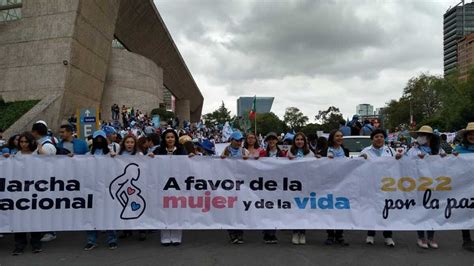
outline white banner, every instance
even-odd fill
[[[112,157],[76,156],[72,158],[64,156],[49,157],[29,156],[18,158],[0,159],[0,232],[126,229],[350,229],[370,230],[474,229],[473,209],[474,205],[474,155],[456,157],[431,157],[420,160],[383,158],[371,160],[355,159],[313,159],[291,160],[284,158],[262,158],[258,160],[239,160],[199,157],[189,158],[185,156],[160,156],[153,158],[142,156],[122,156]]]

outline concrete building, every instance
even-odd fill
[[[372,105],[368,104],[360,104],[356,106],[356,114],[358,114],[360,116],[373,116],[374,114],[374,107]]]
[[[474,67],[474,33],[471,33],[459,41],[458,46],[458,52],[457,65],[459,72],[459,79],[463,80],[467,80],[469,70]]]
[[[461,2],[447,10],[443,17],[444,41],[443,43],[444,47],[444,75],[449,74],[457,69],[458,55],[458,42],[465,36],[473,32],[474,32],[474,3],[465,3],[462,0]]]
[[[252,108],[254,97],[239,97],[237,100],[237,116],[244,116],[248,114]],[[274,99],[274,97],[256,97],[256,112],[259,113],[267,113],[271,111],[271,109]]]
[[[9,0],[0,2],[0,97],[7,102],[23,100],[41,100],[38,104],[16,122],[9,130],[13,132],[29,129],[34,121],[41,119],[46,121],[52,129],[56,129],[79,108],[101,108],[103,118],[110,118],[110,107],[113,103],[129,105],[144,111],[148,112],[164,103],[163,92],[165,86],[175,99],[175,112],[181,120],[199,121],[203,104],[203,97],[177,48],[152,0],[63,0],[59,1],[43,0]]]

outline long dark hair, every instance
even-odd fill
[[[471,132],[473,131],[468,131],[464,133],[462,140],[460,144],[461,144],[461,146],[466,148],[474,144],[472,144],[468,141],[467,136],[470,132]]]
[[[93,138],[91,153],[91,154],[95,154],[95,152],[97,149],[101,149],[102,150],[104,155],[109,153],[110,151],[110,149],[108,147],[107,139],[101,136],[97,136],[96,138]],[[103,140],[100,142],[98,142],[99,137],[100,138]]]
[[[334,147],[335,141],[334,142],[335,135],[338,131],[339,132],[342,134],[341,130],[335,129],[331,131],[328,138],[327,146],[330,147]],[[343,147],[343,145],[340,146]]]
[[[121,155],[126,151],[125,144],[126,140],[130,138],[134,140],[134,147],[132,153],[131,151],[131,155],[135,155],[137,151],[137,140],[135,136],[131,135],[128,135],[124,137],[120,144],[120,150],[119,155]]]
[[[326,150],[327,150],[328,146],[328,142],[326,138],[322,136],[317,139],[316,148],[315,150],[317,154],[322,154],[320,153]]]
[[[18,148],[17,144],[16,146],[14,142],[16,137],[20,137],[18,136],[20,135],[16,134],[11,137],[9,139],[7,143],[7,146],[10,150],[14,149],[18,149]]]
[[[167,152],[166,136],[168,133],[172,133],[173,134],[175,138],[175,141],[174,146],[178,149],[176,150],[181,150],[183,149],[181,144],[179,143],[179,139],[178,135],[175,130],[171,129],[167,129],[162,133],[161,138],[161,143],[159,149],[159,153],[162,154],[166,154]]]
[[[256,149],[260,148],[260,145],[259,145],[257,137],[255,133],[249,132],[248,134],[247,132],[244,143],[244,148],[247,149],[248,149],[249,145],[247,141],[247,138],[251,135],[255,136],[255,140],[256,140],[254,145],[253,146],[254,149]]]
[[[438,155],[440,150],[440,138],[438,135],[434,134],[426,134],[430,140],[430,144],[429,146],[431,149],[431,155]]]
[[[19,141],[23,138],[25,138],[28,143],[28,147],[29,151],[33,152],[34,151],[37,149],[37,144],[36,140],[33,135],[29,132],[23,132],[19,137]],[[18,144],[18,150],[21,151],[21,149],[19,142]]]
[[[308,144],[307,138],[303,132],[299,132],[297,133],[296,133],[293,139],[292,145],[290,149],[290,150],[292,154],[296,154],[298,147],[296,147],[295,141],[298,136],[302,136],[304,141],[303,152],[304,155],[308,154],[310,151]]]

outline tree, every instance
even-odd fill
[[[385,128],[389,129],[393,131],[397,127],[407,128],[410,122],[410,104],[409,99],[403,97],[398,100],[391,100],[386,106],[383,110],[383,114],[385,119]]]
[[[230,111],[226,108],[224,103],[222,100],[222,103],[220,107],[216,110],[210,113],[203,115],[203,118],[205,121],[206,126],[209,127],[213,126],[217,124],[219,125],[223,125],[226,121],[231,121],[232,119],[230,115]]]
[[[303,114],[298,108],[294,107],[288,107],[285,112],[284,117],[284,123],[289,126],[290,129],[295,129],[293,130],[298,131],[309,121],[308,117]]]
[[[341,123],[344,123],[345,121],[342,114],[339,109],[339,108],[332,106],[330,106],[327,110],[323,110],[319,111],[317,115],[315,115],[315,120],[320,122],[321,124],[321,129],[326,132],[330,132],[334,129],[339,129]]]
[[[168,120],[173,118],[175,117],[175,113],[172,112],[167,110],[164,108],[156,108],[151,111],[151,115],[158,115],[160,116],[160,120],[163,121],[167,122]]]
[[[263,134],[261,135],[264,136],[270,132],[274,132],[278,134],[280,133],[284,133],[288,130],[286,125],[278,116],[271,112],[267,113],[259,114],[256,117],[257,129],[257,133]],[[251,132],[255,132],[255,127],[254,123],[251,123]]]
[[[474,120],[474,68],[469,73],[467,79],[459,80],[459,73],[455,73],[444,77],[422,74],[409,80],[400,99],[388,102],[383,112],[385,119],[386,127],[392,129],[396,127],[409,125],[411,113],[417,125],[429,125],[442,131],[452,131],[461,129],[469,122]]]
[[[322,126],[320,124],[314,123],[310,123],[306,125],[301,129],[301,133],[302,131],[307,137],[310,134],[316,134],[318,130],[319,131],[323,130]]]

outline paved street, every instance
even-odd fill
[[[0,265],[104,265],[284,265],[457,265],[474,265],[474,253],[466,251],[461,248],[461,232],[457,231],[436,232],[436,238],[440,245],[440,250],[420,250],[415,243],[415,232],[393,233],[397,246],[393,248],[384,247],[381,234],[377,235],[375,246],[367,246],[364,242],[366,233],[359,231],[346,232],[346,238],[350,243],[350,247],[330,246],[324,246],[325,232],[321,231],[308,231],[307,236],[308,245],[302,246],[292,245],[290,240],[291,232],[287,231],[278,232],[279,243],[275,245],[265,245],[262,241],[260,231],[245,232],[245,244],[237,246],[227,243],[227,235],[225,231],[185,231],[184,236],[184,243],[178,247],[164,247],[159,244],[159,233],[151,233],[145,242],[138,242],[138,236],[119,242],[119,249],[112,251],[107,249],[104,243],[105,237],[103,233],[100,238],[99,247],[91,251],[83,251],[85,240],[85,233],[69,232],[59,233],[57,239],[44,245],[42,254],[32,254],[29,248],[22,256],[10,256],[13,249],[13,237],[9,235],[0,240]]]

